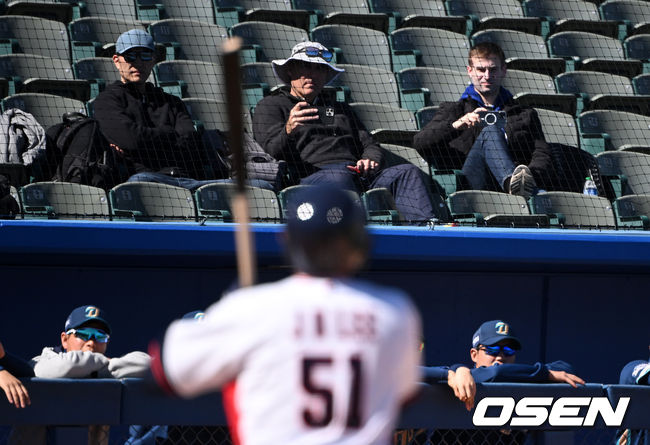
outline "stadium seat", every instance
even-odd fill
[[[576,147],[580,146],[576,123],[572,114],[564,113],[546,109],[536,108],[542,127],[546,142],[551,143],[557,143]]]
[[[650,155],[640,153],[621,151],[602,152],[596,156],[601,174],[605,181],[610,183],[614,198],[632,194],[650,194]]]
[[[397,208],[393,197],[389,190],[385,188],[375,188],[367,191],[361,194],[361,201],[366,213],[367,222],[370,224],[380,224],[399,225],[402,220],[401,215]]]
[[[385,34],[388,32],[389,24],[388,15],[381,13],[371,13],[369,8],[366,2],[352,2],[348,0],[292,0],[293,8],[297,10],[305,10],[315,17],[311,23],[311,28],[325,24],[341,24],[365,27],[379,31]]]
[[[542,22],[538,17],[525,17],[519,0],[501,0],[495,1],[473,0],[446,0],[445,4],[449,16],[463,16],[471,18],[473,22],[473,27],[475,31],[484,29],[493,28],[510,29],[533,34],[543,35]]]
[[[405,68],[420,66],[443,68],[462,72],[466,71],[468,53],[470,46],[468,38],[464,35],[441,29],[408,27],[399,29],[391,33],[390,38],[393,60],[393,71],[398,72]]]
[[[8,87],[7,96],[23,92],[55,94],[86,102],[90,97],[90,86],[88,82],[83,80],[75,80],[72,69],[68,61],[30,54],[8,54],[0,57],[0,77],[8,80]]]
[[[81,12],[78,5],[65,2],[24,0],[14,0],[7,3],[6,12],[7,15],[15,15],[39,17],[44,19],[56,21],[66,24],[72,20],[80,17]]]
[[[626,32],[624,27],[619,28],[617,20],[602,20],[597,6],[594,2],[579,0],[562,1],[554,0],[525,0],[522,4],[526,16],[543,18],[550,23],[551,32],[572,31],[583,31],[596,33],[608,36],[614,38],[623,38]]]
[[[628,27],[628,34],[646,33],[650,31],[650,5],[647,1],[637,0],[608,0],[600,4],[599,8],[601,16],[604,20],[613,20],[625,23]]]
[[[528,71],[509,69],[506,76],[502,82],[502,86],[509,90],[520,104],[538,108],[545,108],[564,113],[568,113],[575,114],[576,102],[574,95],[570,94],[560,94],[556,92],[555,84],[552,77],[544,74]]]
[[[439,107],[437,106],[429,106],[427,107],[423,107],[419,109],[415,112],[417,126],[419,130],[420,129],[424,128],[431,120],[435,114]]]
[[[540,215],[531,215],[525,199],[520,196],[497,192],[480,190],[466,190],[453,193],[448,196],[447,201],[453,220],[463,224],[468,224],[480,226],[513,227],[548,227],[548,218]]]
[[[650,96],[635,95],[632,81],[627,77],[596,71],[574,71],[558,75],[555,79],[558,92],[576,95],[576,116],[586,110],[603,109],[618,110],[647,115],[650,111]]]
[[[32,114],[44,129],[61,122],[63,114],[69,112],[75,112],[86,113],[85,103],[77,100],[55,95],[38,93],[21,93],[4,98],[1,103],[3,111],[12,108],[17,108]]]
[[[176,95],[181,98],[188,97],[201,97],[218,101],[225,102],[226,100],[225,83],[221,65],[205,62],[193,60],[174,60],[157,63],[153,70],[156,79],[157,85],[170,94]]]
[[[419,167],[428,177],[430,174],[430,167],[426,161],[415,149],[410,147],[392,144],[386,144],[384,143],[379,145],[385,150],[384,157],[384,163],[388,166],[397,165],[407,163],[411,163]]]
[[[530,34],[518,31],[502,29],[487,29],[473,34],[471,40],[473,45],[483,42],[493,42],[500,46],[504,52],[508,69],[513,69],[531,71],[551,76],[555,76],[560,73],[565,71],[566,67],[566,63],[564,59],[560,58],[550,58],[548,52],[544,38],[538,35]]]
[[[643,64],[643,73],[650,71],[650,34],[638,34],[630,37],[624,40],[623,45],[624,45],[625,55],[627,59],[638,60]]]
[[[608,110],[595,110],[582,113],[577,119],[582,148],[595,155],[606,150],[632,149],[650,146],[650,117],[622,111]]]
[[[288,86],[277,77],[270,62],[253,62],[241,65],[242,85],[244,97],[244,103],[251,107],[256,106],[259,101],[265,96],[279,88]]]
[[[642,63],[638,61],[625,59],[622,43],[617,39],[593,33],[577,31],[567,31],[554,34],[548,37],[547,45],[551,57],[561,57],[567,60],[567,70],[572,72],[573,68],[584,70],[601,71],[632,77],[641,73]]]
[[[103,189],[80,184],[61,182],[39,182],[26,185],[20,188],[19,192],[25,218],[70,219],[91,219],[110,220],[110,215],[107,197]]]
[[[190,191],[184,188],[163,184],[147,182],[126,182],[112,188],[109,192],[109,197],[113,219],[128,219],[138,221],[196,221],[196,214],[195,205]]]
[[[290,53],[291,49],[298,43],[308,40],[308,33],[303,29],[276,23],[256,21],[250,21],[237,24],[230,28],[230,35],[233,37],[240,37],[243,41],[243,46],[241,57],[242,63],[261,62],[270,62],[275,59],[285,59]]]
[[[634,77],[632,80],[632,82],[635,94],[644,95],[650,95],[650,73],[645,73]]]
[[[149,32],[153,36],[155,43],[163,45],[166,50],[166,60],[186,59],[191,60],[197,60],[212,63],[220,63],[219,50],[224,39],[228,37],[227,29],[221,26],[193,20],[179,19],[168,19],[152,23],[149,27]]]
[[[328,84],[328,88],[335,88],[337,91],[337,100],[348,102],[348,103],[361,101],[382,104],[390,106],[399,107],[400,102],[396,78],[392,72],[383,69],[359,65],[347,64],[338,64],[337,67],[346,70],[339,74],[333,81]]]
[[[466,72],[455,71],[442,68],[424,67],[402,69],[397,75],[402,107],[415,112],[424,107],[437,106],[442,102],[459,100],[462,94],[468,85],[469,79]]]
[[[136,4],[133,0],[113,0],[109,1],[97,0],[88,0],[82,2],[78,0],[59,0],[78,5],[81,9],[81,17],[107,17],[128,22],[138,20]]]
[[[377,142],[384,143],[390,143],[410,146],[412,143],[412,139],[417,130],[414,114],[408,110],[379,104],[364,102],[350,103],[350,105],[356,115]]]
[[[135,20],[126,21],[107,17],[85,17],[72,21],[68,26],[72,51],[72,60],[77,61],[84,58],[95,57],[111,57],[115,52],[115,43],[120,34],[131,29],[144,29],[144,26],[139,22]]]
[[[610,201],[604,197],[571,192],[563,192],[558,191],[539,194],[531,197],[529,201],[530,207],[533,214],[541,214],[549,216],[551,227],[615,229],[616,222]]]
[[[637,194],[620,197],[613,202],[618,228],[632,229],[637,228],[645,230],[650,230],[650,194]]]
[[[204,129],[227,131],[229,128],[229,119],[227,113],[227,108],[226,103],[204,98],[185,98],[183,100],[190,114],[195,121],[200,121]],[[252,123],[250,113],[244,110],[243,119],[245,131],[252,132]]]
[[[310,26],[310,15],[308,11],[301,11],[292,9],[292,3],[288,0],[268,0],[261,2],[258,0],[215,0],[214,3],[216,19],[216,23],[221,26],[230,27],[239,22],[246,21],[268,21],[308,30]]]
[[[24,16],[0,16],[0,54],[22,53],[33,54],[70,61],[70,45],[66,25],[59,22],[36,17]]]
[[[203,22],[209,24],[216,24],[213,4],[213,0],[136,0],[137,11],[139,20],[146,22],[152,22],[164,19],[183,19]]]
[[[231,207],[231,199],[236,190],[236,185],[231,183],[217,183],[205,185],[196,190],[195,195],[199,217],[227,222],[233,222],[233,215]],[[276,223],[281,221],[281,213],[279,200],[274,191],[255,187],[246,186],[246,191],[249,207],[249,215],[252,222],[274,222]]]
[[[106,85],[121,80],[119,72],[116,68],[112,59],[105,57],[93,57],[79,60],[71,65],[76,79],[84,79],[89,83],[90,91],[90,96],[93,98],[97,96],[99,92],[103,91]],[[152,75],[149,80],[154,80]]]
[[[319,42],[334,52],[336,63],[363,65],[370,66],[389,71],[394,71],[391,67],[391,60],[390,49],[387,36],[381,32],[363,27],[348,25],[323,25],[312,29],[311,36],[313,40]]]
[[[400,27],[425,27],[445,29],[456,33],[466,34],[471,27],[471,20],[461,17],[447,15],[443,0],[432,0],[424,2],[421,0],[370,0],[369,4],[371,12],[388,14],[389,20],[389,33]],[[468,28],[468,21],[470,25]]]

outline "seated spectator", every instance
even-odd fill
[[[540,121],[535,109],[518,104],[512,94],[501,85],[507,73],[505,56],[501,48],[493,43],[486,42],[475,45],[469,52],[467,71],[471,83],[462,95],[459,101],[442,103],[432,119],[414,138],[414,146],[425,159],[440,169],[461,169],[473,189],[503,191],[527,197],[537,192],[539,184],[547,186],[552,168],[552,156],[550,147],[545,141]],[[478,113],[486,111],[506,112],[505,128],[499,125],[484,125]]]
[[[516,364],[516,354],[522,347],[521,341],[517,338],[510,324],[500,319],[483,322],[471,338],[470,358],[474,364],[471,370],[471,381],[464,372],[453,376],[457,381],[453,383],[469,389],[468,393],[473,400],[475,393],[474,382],[565,383],[574,387],[585,384],[584,380],[575,375],[571,365],[562,361],[543,364],[539,362],[534,364]],[[434,430],[430,436],[432,443],[452,443],[475,444],[491,443],[522,444],[526,441],[526,432],[505,430],[499,431],[488,431],[478,435],[471,432],[444,430]],[[436,382],[446,379],[449,371],[462,369],[463,365],[450,366],[424,367],[423,374],[426,382]],[[454,442],[452,438],[459,441]]]
[[[624,385],[650,385],[650,360],[634,360],[625,365],[620,374],[619,384]],[[650,429],[641,430],[625,429],[617,431],[616,436],[617,440],[615,445],[650,445]]]
[[[41,355],[33,358],[34,373],[36,377],[53,378],[85,378],[89,377],[108,378],[143,377],[148,373],[150,359],[148,354],[136,350],[121,357],[109,358],[105,356],[111,334],[111,330],[103,312],[95,306],[86,305],[74,309],[66,320],[64,331],[60,333],[61,346],[44,348]]]
[[[117,41],[113,61],[120,75],[120,80],[108,85],[104,91],[98,95],[94,103],[94,112],[102,131],[131,175],[128,181],[143,181],[156,182],[194,189],[215,179],[228,178],[228,169],[216,153],[208,152],[202,142],[200,135],[195,131],[192,120],[184,104],[178,97],[168,94],[147,81],[156,62],[153,38],[143,30],[133,29],[120,35]]]
[[[255,138],[265,151],[278,160],[285,160],[302,184],[321,184],[325,183],[358,192],[373,188],[384,187],[392,192],[397,208],[405,219],[411,221],[427,221],[438,217],[437,210],[431,201],[426,176],[413,163],[387,167],[383,166],[383,150],[372,138],[347,104],[332,100],[322,93],[324,86],[335,78],[343,70],[330,64],[332,53],[318,42],[303,42],[294,46],[289,58],[271,62],[275,73],[283,82],[291,86],[290,91],[281,90],[261,100],[256,107],[253,119],[253,129]]]
[[[21,359],[6,352],[2,343],[0,341],[0,388],[5,392],[8,402],[18,408],[23,408],[31,404],[29,393],[20,380],[15,377],[30,377],[34,375],[31,367],[26,361]]]

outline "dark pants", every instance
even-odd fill
[[[509,176],[511,176],[515,166],[508,151],[507,144],[503,131],[496,126],[486,126],[479,135],[468,154],[462,169],[463,174],[467,177],[469,183],[472,189],[478,190],[491,189],[492,179],[490,173],[496,181],[502,191],[504,182]]]
[[[347,168],[349,164],[332,164],[324,166],[314,173],[300,180],[301,184],[313,185],[318,184],[329,184],[360,193],[373,188],[386,188],[392,193],[397,208],[404,218],[409,221],[427,221],[433,218],[438,218],[433,205],[426,182],[426,177],[420,169],[412,164],[402,164],[381,169],[376,173],[365,178]]]

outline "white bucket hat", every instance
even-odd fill
[[[291,56],[286,59],[278,59],[272,61],[273,69],[277,77],[281,79],[285,84],[290,84],[291,79],[287,71],[290,60],[296,60],[310,63],[323,64],[329,66],[329,75],[326,84],[332,81],[344,70],[340,68],[337,68],[330,64],[327,59],[331,60],[332,54],[326,47],[319,43],[310,41],[299,43],[292,48]]]

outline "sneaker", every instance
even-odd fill
[[[519,165],[514,170],[510,180],[509,192],[510,194],[522,196],[527,199],[529,197],[534,194],[537,189],[537,185],[530,169],[525,165]]]

